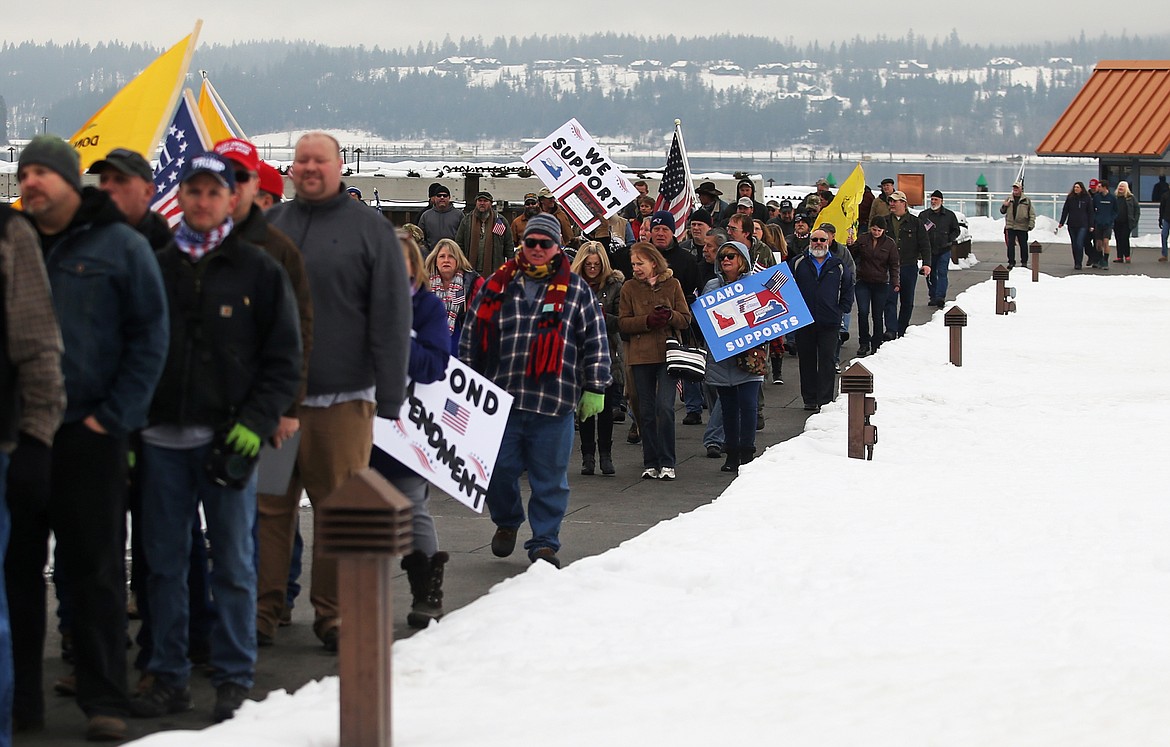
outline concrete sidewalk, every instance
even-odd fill
[[[562,530],[561,561],[567,565],[580,558],[601,553],[661,522],[718,498],[731,478],[718,470],[723,461],[707,458],[701,440],[704,426],[683,426],[681,411],[676,418],[678,479],[672,482],[641,480],[641,446],[625,443],[627,424],[615,426],[614,458],[617,475],[582,477],[578,452],[570,462],[571,507]],[[452,554],[445,581],[445,607],[449,613],[477,600],[499,582],[524,571],[529,565],[522,548],[506,560],[494,557],[488,548],[494,527],[487,515],[477,515],[453,499],[438,496],[431,501],[442,548]],[[307,584],[310,572],[307,556],[302,593],[293,615],[293,626],[279,630],[275,647],[261,649],[252,699],[262,699],[271,690],[293,691],[311,680],[336,674],[336,657],[325,653],[312,633]],[[46,647],[47,725],[42,733],[16,735],[15,745],[81,745],[85,721],[72,699],[53,695],[52,682],[70,670],[59,656],[59,635],[50,630]],[[786,357],[783,369],[784,385],[765,384],[766,427],[757,433],[758,451],[801,433],[806,417],[799,394],[797,358]],[[1059,276],[1081,274],[1170,276],[1170,263],[1157,263],[1158,250],[1135,248],[1133,265],[1112,264],[1110,271],[1073,271],[1069,249],[1059,245],[1041,258],[1044,273]],[[206,677],[196,674],[191,681],[196,708],[191,713],[150,720],[129,721],[136,737],[167,729],[200,729],[209,725],[214,693]],[[979,244],[973,248],[981,263],[974,268],[950,272],[950,299],[970,286],[988,279],[996,264],[1004,261],[1003,245]],[[395,580],[395,636],[402,639],[413,632],[404,625],[409,603],[405,576],[401,572]],[[1019,267],[1011,272],[1012,284],[1019,289],[1020,313],[1027,313],[1027,287],[1032,273]],[[925,307],[925,282],[919,281],[913,324],[928,323],[936,309]],[[301,515],[302,531],[308,543],[312,533],[312,515],[306,508]],[[855,332],[842,350],[843,366],[858,349]],[[50,626],[55,626],[55,603],[50,602]],[[132,671],[131,688],[138,677]],[[896,351],[896,342],[885,350]],[[527,536],[523,527],[520,542]]]

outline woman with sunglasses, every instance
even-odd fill
[[[705,383],[714,389],[719,399],[723,420],[726,460],[720,471],[737,472],[740,465],[748,463],[754,458],[758,397],[763,375],[751,373],[740,365],[741,354],[718,361],[708,352]],[[752,272],[753,265],[746,245],[738,241],[729,241],[720,246],[716,254],[716,275],[703,289],[704,293],[712,292],[725,285],[736,282]]]
[[[643,449],[643,479],[673,480],[676,476],[674,405],[676,383],[666,373],[666,341],[674,332],[688,327],[693,319],[682,288],[659,250],[649,243],[639,242],[633,245],[630,252],[633,277],[622,286],[619,307],[619,331],[628,336],[627,359],[637,392],[639,424]]]
[[[571,271],[584,279],[593,292],[604,316],[609,346],[612,383],[606,388],[604,407],[598,415],[579,421],[582,458],[582,475],[593,475],[599,455],[601,473],[605,475],[615,475],[612,454],[613,413],[619,403],[624,386],[624,379],[618,323],[620,308],[621,276],[612,270],[603,243],[590,241],[582,245],[571,266]]]

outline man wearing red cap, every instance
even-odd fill
[[[311,352],[313,315],[311,293],[300,251],[286,234],[268,223],[255,201],[260,188],[259,171],[261,163],[257,150],[250,142],[228,138],[216,144],[213,149],[234,165],[238,201],[232,215],[236,232],[243,239],[262,248],[285,269],[295,293],[300,321],[303,354],[297,399],[281,419],[272,440],[278,447],[299,430],[298,407],[304,396],[308,373],[307,364]],[[258,646],[272,645],[286,596],[274,591],[288,575],[285,552],[272,552],[268,548],[291,543],[297,517],[297,511],[288,512],[286,495],[259,494],[257,498],[259,567],[256,624]]]
[[[279,171],[265,162],[261,160],[258,164],[259,186],[254,202],[265,212],[275,204],[279,204],[283,199],[284,190],[283,177]]]

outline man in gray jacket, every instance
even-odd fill
[[[393,226],[381,214],[349,199],[342,184],[340,148],[334,137],[322,132],[309,132],[298,141],[290,173],[296,195],[295,200],[273,207],[267,215],[270,223],[286,233],[301,249],[312,295],[315,336],[309,363],[307,393],[300,410],[301,438],[295,477],[286,495],[287,509],[294,512],[303,486],[315,507],[356,471],[368,466],[372,444],[374,415],[396,419],[404,399],[412,314],[408,274]],[[322,556],[314,546],[311,600],[315,611],[314,631],[329,652],[336,651],[339,632],[337,561]],[[270,562],[287,568],[292,549],[291,534],[286,545],[272,550],[283,554]],[[285,521],[276,515],[262,520]]]
[[[424,253],[432,249],[439,240],[446,238],[454,240],[464,214],[452,207],[450,189],[437,182],[430,184],[429,191],[429,198],[431,206],[420,215],[418,223],[423,232],[425,246]]]

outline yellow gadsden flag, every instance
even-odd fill
[[[816,221],[817,225],[827,222],[836,227],[836,240],[843,245],[852,244],[857,236],[858,211],[865,185],[865,176],[860,162],[850,175],[842,184],[831,203],[818,214]]]
[[[212,144],[216,143],[229,138],[247,139],[246,135],[208,78],[205,72],[201,71],[203,79],[198,104],[199,113],[207,129]]]
[[[198,20],[194,32],[159,57],[120,90],[73,135],[70,142],[79,153],[83,172],[115,148],[121,147],[136,151],[149,160],[153,158],[164,130],[171,118],[194,50],[201,25]]]

